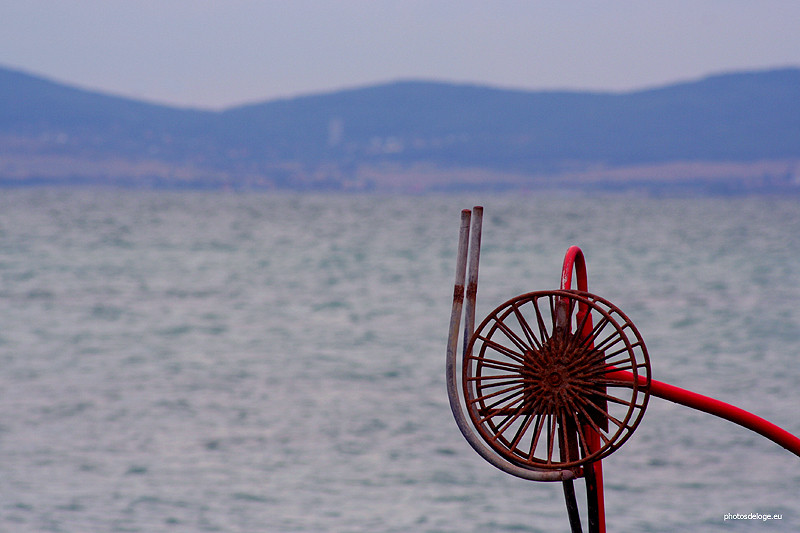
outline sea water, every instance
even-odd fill
[[[486,463],[466,444],[453,422],[445,391],[444,367],[460,209],[485,205],[478,318],[509,298],[528,291],[558,288],[564,251],[572,244],[582,246],[588,264],[589,290],[615,303],[634,321],[648,345],[654,378],[733,403],[800,435],[800,199],[771,197],[668,199],[616,196],[592,198],[532,194],[511,196],[339,196],[35,189],[0,191],[0,532],[134,532],[567,532],[569,528],[560,484],[516,480]],[[736,531],[800,531],[800,459],[757,434],[709,415],[652,397],[642,423],[626,444],[604,461],[607,522],[609,532]],[[725,519],[725,515],[776,515],[776,520]]]

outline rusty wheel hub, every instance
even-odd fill
[[[463,368],[463,388],[468,412],[481,437],[497,452],[512,463],[534,468],[553,469],[575,468],[604,457],[616,450],[630,435],[641,420],[649,395],[649,359],[641,336],[627,317],[617,308],[602,298],[585,292],[561,290],[529,293],[510,300],[493,311],[476,330],[466,350]],[[620,380],[614,373],[622,371],[633,373],[634,379]]]

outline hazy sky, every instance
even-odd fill
[[[800,0],[600,0],[596,1],[382,0],[0,0],[0,64],[87,88],[164,103],[212,108],[407,78],[467,82],[526,89],[562,88],[606,90],[636,89],[728,71],[800,65]]]

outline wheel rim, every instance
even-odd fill
[[[647,350],[637,329],[617,307],[600,297],[581,291],[561,290],[532,292],[509,300],[491,312],[472,335],[464,357],[462,386],[469,415],[479,434],[494,450],[510,462],[527,467],[550,469],[574,468],[601,459],[616,450],[630,437],[642,418],[649,398],[650,366]],[[621,379],[618,371],[628,371],[633,379]]]

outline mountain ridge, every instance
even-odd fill
[[[800,67],[719,74],[696,80],[634,91],[617,92],[556,90],[532,91],[419,80],[407,80],[241,105],[218,111],[172,107],[77,88],[0,67],[0,185],[91,183],[130,186],[222,187],[303,190],[407,190],[590,187],[612,189],[651,183],[663,188],[691,182],[691,172],[680,178],[656,178],[654,169],[693,164],[699,182],[745,188],[794,190],[800,153]],[[629,176],[635,167],[642,170],[636,180]],[[719,170],[738,164],[738,172]]]

